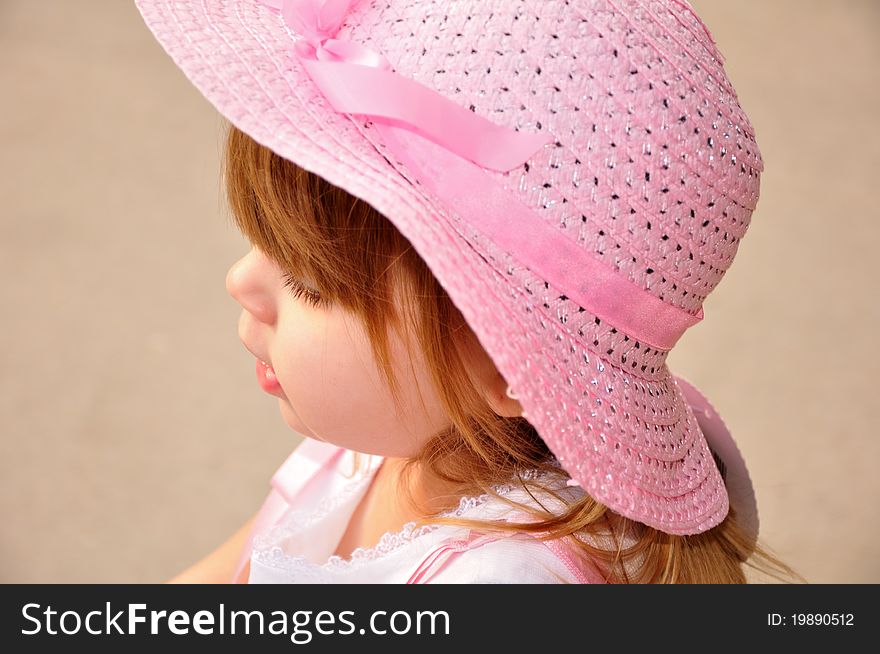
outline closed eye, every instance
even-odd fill
[[[314,307],[318,307],[326,303],[326,300],[316,291],[306,286],[298,279],[288,272],[283,273],[284,282],[284,286],[288,288],[292,296],[296,298],[301,298]]]

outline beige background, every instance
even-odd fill
[[[152,582],[164,580],[220,543],[256,509],[267,491],[268,479],[298,439],[281,420],[275,401],[254,383],[253,360],[236,339],[237,306],[224,292],[224,274],[247,246],[228,223],[218,182],[219,118],[155,43],[129,0],[1,0],[0,5],[0,334],[0,582]],[[758,495],[764,541],[813,582],[879,582],[880,447],[876,415],[880,312],[877,301],[880,84],[880,2],[851,0],[694,0],[727,59],[726,67],[756,128],[766,164],[759,207],[733,268],[705,305],[706,319],[684,337],[670,358],[671,368],[700,386],[724,416],[748,460]]]

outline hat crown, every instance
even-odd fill
[[[417,81],[495,123],[519,130],[550,132],[557,147],[547,147],[519,169],[494,174],[541,218],[565,231],[585,249],[637,285],[666,302],[695,315],[730,266],[756,206],[763,163],[751,125],[724,70],[723,59],[706,27],[686,3],[679,0],[584,0],[568,2],[538,2],[531,0],[450,1],[387,0],[359,2],[352,7],[335,38],[351,40],[384,55],[397,73]]]

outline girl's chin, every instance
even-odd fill
[[[312,433],[302,422],[295,410],[286,398],[279,398],[279,404],[282,416],[287,425],[294,431],[310,438],[315,438]]]

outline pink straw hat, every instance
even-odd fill
[[[519,398],[526,415],[575,482],[616,512],[671,534],[696,534],[717,525],[728,514],[728,493],[689,397],[666,366],[667,354],[686,330],[703,319],[702,303],[730,266],[757,202],[762,162],[751,124],[740,107],[710,33],[686,2],[677,0],[135,0],[148,26],[182,71],[227,119],[261,144],[367,202],[393,222],[433,271]],[[757,530],[754,496],[746,473],[735,476],[749,488],[730,496],[752,498],[737,508]],[[727,430],[720,429],[725,451],[737,451]]]

